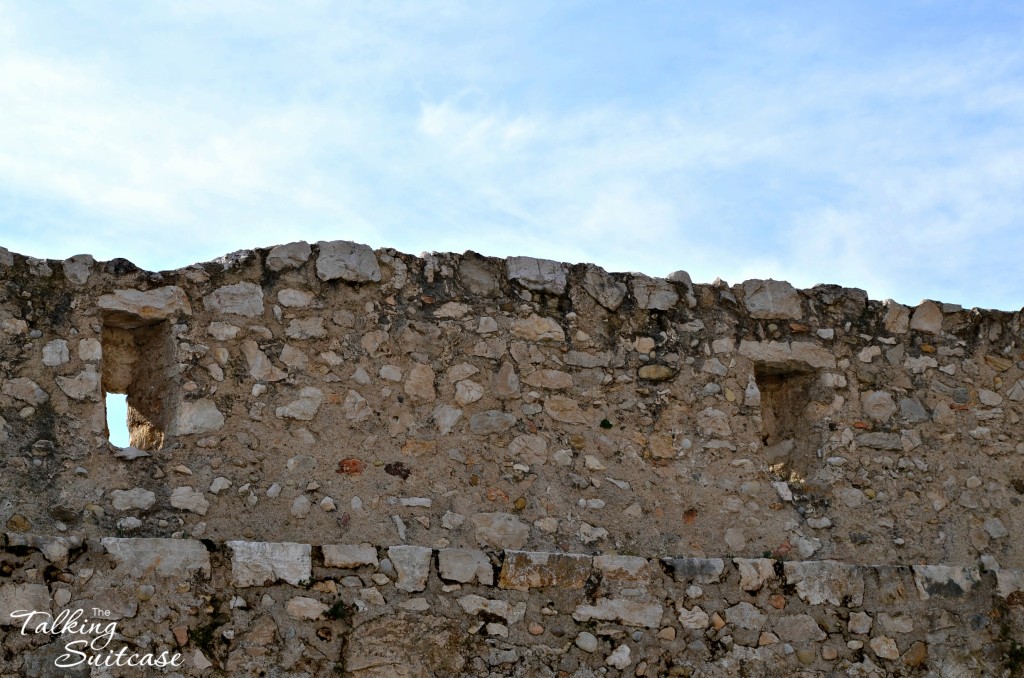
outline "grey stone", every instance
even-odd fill
[[[515,416],[508,413],[494,410],[484,412],[475,414],[470,417],[470,429],[474,434],[481,435],[488,435],[505,431],[512,427],[517,421]]]
[[[599,598],[594,605],[578,605],[572,614],[575,621],[586,622],[593,620],[606,621],[618,621],[626,625],[650,628],[659,628],[664,610],[660,604],[644,602],[639,600],[628,598]]]
[[[338,545],[324,544],[322,548],[325,566],[352,569],[368,565],[376,568],[379,564],[376,547],[368,545]]]
[[[670,310],[678,301],[679,297],[673,284],[663,279],[657,279],[635,273],[632,280],[633,293],[639,307],[643,309],[662,310]]]
[[[156,503],[156,496],[153,492],[141,487],[136,487],[129,490],[113,490],[111,493],[112,505],[115,510],[122,511],[127,511],[135,509],[144,510],[151,508]]]
[[[322,391],[315,387],[308,386],[300,389],[299,398],[282,407],[278,407],[275,411],[276,417],[307,421],[313,420],[324,400],[324,395]]]
[[[740,354],[755,362],[770,367],[784,370],[801,371],[809,367],[816,369],[835,369],[836,363],[834,355],[825,348],[809,342],[758,342],[747,340],[741,340],[739,350]]]
[[[115,290],[112,294],[100,296],[97,302],[98,307],[105,312],[105,316],[122,327],[131,328],[148,323],[167,319],[179,313],[191,315],[192,309],[185,292],[178,286],[166,286],[147,291],[128,289]]]
[[[70,398],[74,400],[83,400],[100,401],[100,375],[95,365],[88,364],[82,372],[73,377],[67,377],[57,376],[56,381],[60,389]]]
[[[187,401],[180,403],[168,429],[168,435],[189,435],[213,432],[221,428],[225,421],[224,417],[211,400],[204,398],[192,401]]]
[[[744,601],[726,609],[724,612],[725,618],[728,623],[743,629],[759,631],[767,621],[768,617],[751,604]]]
[[[920,401],[915,398],[902,398],[899,403],[900,417],[912,423],[920,423],[930,420],[930,415]]]
[[[116,574],[138,579],[153,575],[159,577],[185,580],[198,573],[209,579],[211,568],[209,553],[200,541],[187,539],[137,538],[133,539],[115,538],[102,538],[101,544],[117,565]]]
[[[568,268],[565,264],[553,261],[528,257],[508,257],[506,261],[507,276],[510,281],[517,281],[529,290],[550,292],[556,294],[563,294],[566,288]]]
[[[431,548],[416,546],[403,545],[388,547],[388,557],[397,572],[398,578],[396,582],[396,587],[407,592],[417,592],[425,589],[430,569],[430,564],[432,553]]]
[[[978,569],[972,567],[933,565],[914,565],[912,568],[918,595],[921,600],[927,600],[934,596],[946,598],[959,598],[972,591],[981,579]]]
[[[586,631],[582,631],[577,636],[574,642],[577,647],[581,650],[588,653],[592,653],[596,651],[598,646],[598,640],[594,635]]]
[[[269,252],[266,258],[266,264],[269,269],[273,271],[278,271],[288,268],[295,268],[301,266],[309,259],[311,252],[311,247],[306,241],[299,241],[297,242],[275,246]]]
[[[77,254],[63,261],[63,267],[64,274],[68,281],[75,285],[83,285],[88,282],[92,267],[95,263],[95,259],[90,254]]]
[[[20,611],[36,611],[49,613],[51,601],[48,586],[41,584],[2,584],[0,588],[0,626],[20,626],[25,623],[25,619],[12,617],[12,613]]]
[[[827,636],[810,615],[803,614],[785,616],[777,620],[774,625],[774,632],[782,641],[804,645],[810,642],[825,640]]]
[[[857,435],[856,440],[857,445],[874,449],[889,450],[902,450],[902,441],[900,435],[894,433],[874,432]]]
[[[30,379],[23,377],[18,377],[4,382],[2,389],[3,394],[28,403],[32,405],[39,405],[49,400],[49,396],[40,386]]]
[[[172,492],[169,500],[171,505],[176,508],[189,511],[201,515],[205,515],[209,507],[209,503],[202,492],[198,491],[188,486],[176,487]]]
[[[582,283],[583,289],[602,306],[611,312],[617,310],[624,300],[627,293],[627,288],[625,284],[617,281],[613,278],[600,267],[588,267],[583,277]]]
[[[339,279],[349,282],[361,283],[381,281],[381,271],[374,251],[368,246],[346,241],[335,241],[327,242],[321,241],[317,243],[319,251],[316,266],[317,276],[322,280],[327,281]]]
[[[941,308],[934,302],[926,300],[916,307],[913,312],[909,325],[910,329],[926,333],[937,334],[941,333],[943,317]]]
[[[67,342],[63,339],[58,339],[47,343],[43,346],[42,353],[42,361],[45,366],[55,367],[66,363],[70,360]]]
[[[232,550],[232,585],[239,587],[264,586],[280,580],[296,586],[311,579],[311,545],[285,542],[279,543],[236,541],[228,541],[227,546]]]
[[[529,537],[529,526],[514,516],[506,513],[478,513],[472,516],[471,520],[475,526],[475,534],[478,541],[481,545],[501,549],[522,549],[526,544]]]
[[[475,581],[483,585],[494,586],[494,571],[489,559],[485,553],[476,549],[452,548],[438,550],[438,569],[442,579],[464,583],[471,583]]]
[[[791,319],[796,320],[802,317],[800,295],[789,282],[770,280],[748,280],[741,284],[744,292],[744,303],[752,318],[763,319]]]
[[[862,394],[861,399],[862,410],[866,416],[877,421],[887,421],[896,411],[897,407],[890,394],[882,391],[870,391]]]
[[[807,562],[785,562],[784,569],[787,583],[796,586],[797,593],[802,600],[811,605],[821,605],[827,603],[838,606],[843,604],[855,607],[862,605],[864,590],[864,579],[862,569],[856,566],[835,561],[809,561]]]
[[[204,297],[204,305],[206,309],[212,312],[235,314],[248,317],[257,317],[262,315],[264,311],[264,305],[263,290],[259,285],[248,282],[241,282],[236,284],[221,287]]]
[[[666,569],[676,582],[687,584],[693,582],[699,584],[707,584],[719,582],[725,566],[724,560],[717,558],[663,558],[662,563]]]

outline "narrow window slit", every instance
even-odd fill
[[[109,443],[117,447],[122,448],[130,446],[130,438],[128,424],[128,413],[127,394],[123,394],[107,392],[105,395],[106,419]]]

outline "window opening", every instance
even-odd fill
[[[165,401],[170,395],[173,346],[169,325],[166,321],[151,322],[113,313],[105,315],[102,333],[103,377],[103,389],[108,401],[113,397],[119,397],[125,408],[120,414],[111,411],[112,406],[108,406],[108,429],[111,443],[120,447],[131,446],[141,450],[158,450],[163,444],[166,423]],[[114,430],[126,426],[128,438],[123,444],[114,438]]]
[[[762,441],[765,446],[766,459],[771,468],[792,480],[801,480],[806,478],[815,464],[817,456],[817,438],[807,411],[811,399],[810,394],[816,374],[757,365],[755,371],[755,379],[761,398]]]
[[[127,422],[128,414],[127,394],[121,394],[106,392],[105,397],[107,433],[109,442],[117,447],[124,448],[130,445],[129,427]]]

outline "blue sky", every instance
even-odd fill
[[[121,255],[146,268],[170,269],[244,248],[297,240],[346,239],[409,252],[474,250],[496,256],[523,254],[663,275],[684,268],[699,282],[773,277],[806,287],[825,282],[865,288],[871,296],[913,304],[924,298],[1014,311],[1024,303],[1024,4],[1017,2],[480,2],[209,2],[0,2],[0,245],[28,255],[62,258],[84,251],[104,260]]]

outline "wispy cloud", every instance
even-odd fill
[[[946,20],[923,7],[921,27],[820,8],[809,14],[639,6],[633,10],[533,4],[497,9],[451,1],[346,6],[312,0],[284,9],[276,3],[152,3],[131,12],[0,3],[0,236],[5,246],[37,255],[66,256],[86,249],[101,257],[126,256],[152,268],[177,266],[235,249],[295,239],[346,238],[412,251],[452,249],[594,261],[608,268],[662,274],[684,267],[698,280],[776,277],[804,285],[835,281],[911,303],[926,295],[969,304],[1019,307],[1024,297],[1013,254],[1024,246],[1024,50],[995,18],[968,13]]]

